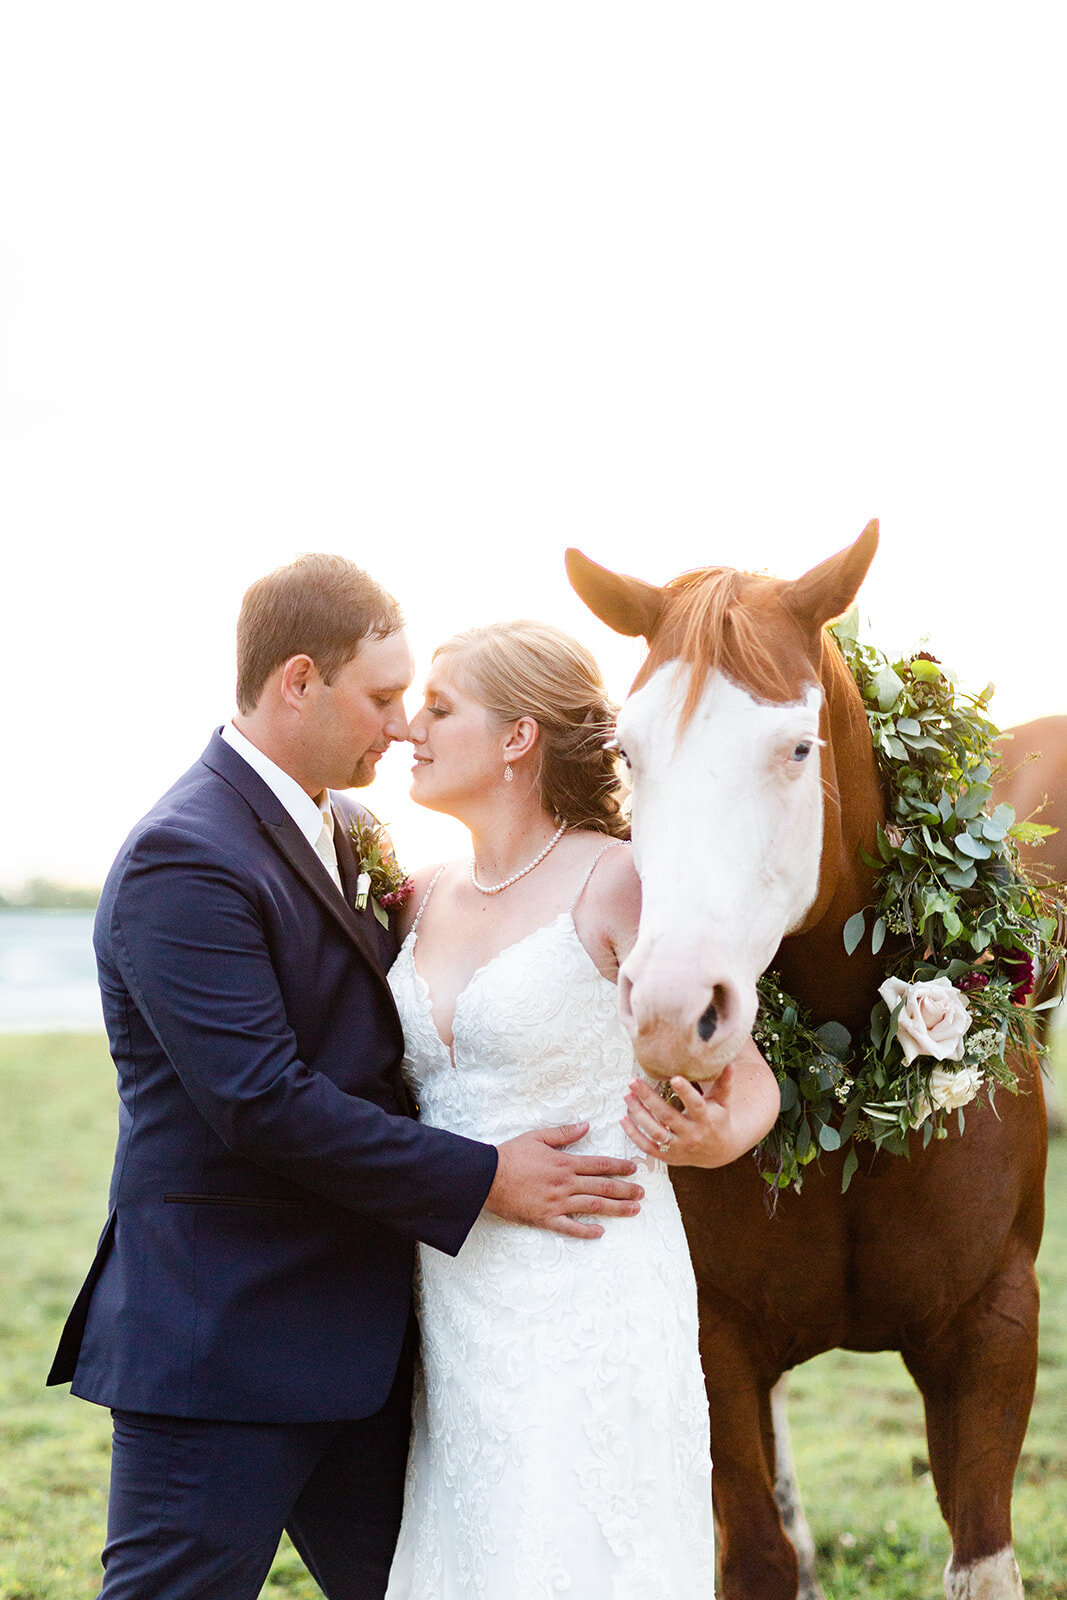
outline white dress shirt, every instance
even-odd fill
[[[334,820],[328,791],[324,789],[315,800],[287,773],[269,758],[230,722],[221,727],[221,736],[250,766],[271,790],[324,863],[338,889],[342,889],[333,840]]]

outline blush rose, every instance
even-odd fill
[[[896,1023],[897,1036],[909,1066],[918,1056],[930,1056],[938,1060],[961,1060],[963,1055],[963,1039],[971,1024],[970,1008],[966,997],[955,988],[947,977],[909,984],[896,977],[886,979],[878,991],[892,1012],[903,999],[903,1005]]]

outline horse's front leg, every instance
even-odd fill
[[[775,1496],[775,1446],[770,1394],[778,1373],[758,1374],[749,1355],[751,1336],[724,1321],[701,1296],[701,1350],[709,1398],[713,1467],[713,1494],[718,1528],[723,1600],[798,1600],[798,1568],[796,1554],[784,1531]]]
[[[931,1469],[940,1505],[952,1538],[952,1555],[944,1574],[947,1600],[1022,1600],[1023,1589],[1012,1546],[1011,1499],[1014,1475],[1024,1439],[1033,1397],[1037,1365],[1038,1293],[1032,1253],[1020,1239],[1008,1244],[1008,1257],[996,1277],[935,1336],[901,1352],[924,1398]]]
[[[814,1541],[803,1507],[796,1472],[787,1415],[788,1375],[783,1375],[774,1386],[771,1396],[775,1457],[775,1496],[784,1528],[795,1550],[798,1566],[797,1600],[824,1600],[823,1592],[816,1578]]]

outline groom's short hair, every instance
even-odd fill
[[[399,631],[404,621],[397,602],[364,571],[340,555],[307,554],[255,581],[244,595],[237,627],[237,705],[242,714],[253,711],[272,671],[295,655],[307,654],[327,684],[356,654],[364,638],[381,639]]]

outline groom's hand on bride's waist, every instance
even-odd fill
[[[496,1175],[486,1201],[486,1209],[504,1219],[528,1224],[573,1237],[598,1238],[605,1230],[597,1223],[581,1219],[594,1215],[623,1217],[636,1215],[645,1190],[638,1184],[625,1180],[637,1170],[635,1161],[586,1154],[569,1154],[565,1148],[588,1133],[587,1122],[530,1132],[498,1145],[499,1160]]]

